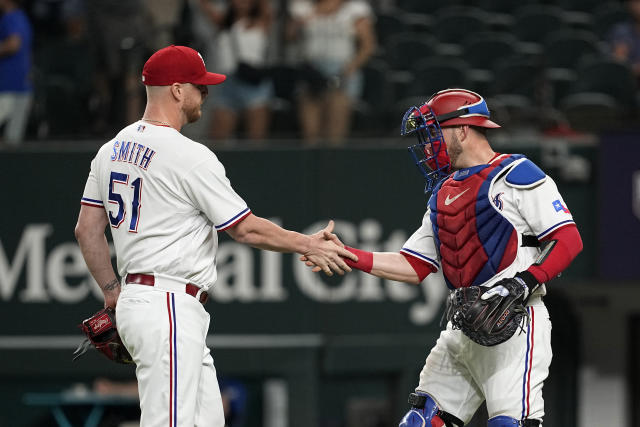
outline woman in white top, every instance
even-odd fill
[[[306,89],[301,91],[299,113],[304,140],[309,144],[314,144],[320,139],[326,139],[333,145],[338,144],[348,135],[352,105],[362,91],[362,77],[360,69],[374,52],[376,44],[373,26],[373,14],[368,2],[361,0],[316,0],[311,2],[305,1],[293,2],[290,9],[293,22],[289,29],[289,36],[300,41],[302,50],[302,56],[306,64],[321,74],[325,79],[316,78],[314,82],[307,82]],[[325,81],[321,89],[316,82]]]
[[[238,123],[238,117],[246,117],[242,121],[248,138],[256,140],[264,139],[268,132],[270,116],[269,104],[273,95],[273,84],[268,78],[255,78],[255,73],[264,68],[266,62],[269,30],[272,23],[272,15],[268,0],[231,0],[227,8],[218,8],[208,0],[200,0],[201,7],[219,30],[217,36],[213,59],[217,70],[228,76],[225,84],[215,88],[211,101],[213,105],[212,127],[211,134],[214,139],[226,139],[232,135]],[[248,81],[238,70],[241,63],[255,71]]]

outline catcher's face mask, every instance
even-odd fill
[[[419,143],[408,147],[410,153],[413,158],[416,165],[421,173],[427,181],[425,188],[425,193],[431,191],[437,182],[450,174],[451,170],[450,160],[446,144],[444,140],[441,127],[432,110],[426,103],[420,107],[411,107],[405,114],[402,121],[401,135],[416,134]]]

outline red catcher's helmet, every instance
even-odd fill
[[[425,103],[430,107],[441,127],[442,126],[469,125],[488,128],[498,128],[501,126],[489,119],[490,113],[484,98],[478,94],[469,90],[456,88],[443,90],[436,93]]]
[[[446,144],[444,140],[441,127],[461,125],[466,125],[490,128],[499,128],[500,126],[489,119],[490,115],[486,102],[479,94],[465,89],[448,89],[435,93],[424,105],[411,107],[404,115],[401,128],[401,135],[417,134],[418,143],[408,148],[417,166],[427,181],[425,192],[429,192],[435,184],[451,172],[451,164]]]

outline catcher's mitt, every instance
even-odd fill
[[[116,328],[115,310],[109,307],[99,311],[92,316],[82,322],[79,326],[87,337],[74,352],[73,361],[85,354],[88,349],[92,345],[109,359],[118,363],[129,364],[134,363],[129,353],[123,344]]]
[[[524,305],[527,291],[526,286],[515,277],[501,280],[489,288],[478,286],[457,289],[450,293],[447,303],[447,320],[451,321],[454,329],[461,329],[463,333],[475,342],[484,346],[492,346],[502,343],[511,338],[518,328],[522,329],[522,325],[528,320],[528,313]]]

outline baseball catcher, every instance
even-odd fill
[[[92,345],[109,359],[115,362],[123,364],[132,364],[134,363],[128,351],[122,342],[116,327],[116,323],[115,312],[113,308],[108,307],[99,311],[90,317],[84,320],[79,326],[87,337],[74,352],[73,361],[86,353],[90,347]]]
[[[446,89],[435,94],[423,104],[409,108],[402,120],[401,134],[415,136],[418,142],[408,149],[427,183],[425,191],[430,194],[421,225],[397,252],[374,252],[346,247],[358,257],[357,263],[346,261],[350,266],[385,279],[420,284],[429,274],[441,271],[445,282],[451,291],[446,312],[447,324],[425,362],[415,391],[409,398],[410,409],[400,423],[400,427],[460,427],[470,422],[479,405],[486,403],[489,427],[540,427],[544,415],[543,386],[551,360],[551,321],[543,300],[548,282],[558,276],[582,250],[582,242],[576,224],[553,179],[524,155],[495,152],[487,139],[488,131],[501,126],[491,120],[489,108],[483,96],[465,89]]]

